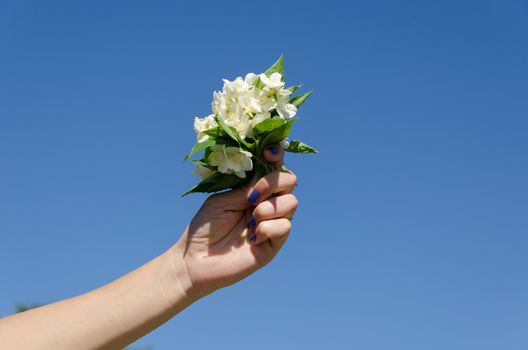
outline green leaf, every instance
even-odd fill
[[[272,74],[276,72],[280,73],[282,77],[283,82],[284,80],[284,56],[281,54],[277,61],[270,67],[264,72],[268,77]]]
[[[214,139],[225,136],[226,135],[223,129],[219,127],[217,127],[201,132],[213,138]]]
[[[217,127],[203,132],[216,141],[216,144],[223,144],[227,146],[239,147],[241,143],[237,140],[232,139],[232,137],[225,132],[221,127]]]
[[[239,140],[235,140],[229,135],[220,127],[215,127],[217,128],[210,129],[203,132],[203,133],[207,135],[212,139],[216,141],[216,144],[223,144],[227,146],[239,147],[241,145],[240,144]]]
[[[285,123],[284,119],[278,118],[269,118],[257,124],[254,128],[254,132],[258,135],[260,136],[264,134],[268,133],[281,126]]]
[[[288,102],[294,105],[298,108],[302,105],[305,101],[313,92],[313,90],[311,90],[311,91],[295,97]]]
[[[292,86],[287,88],[287,90],[291,91],[292,94],[294,94],[298,89],[304,85],[305,84],[299,84],[301,85]]]
[[[308,154],[311,153],[318,153],[318,151],[314,148],[298,140],[294,140],[289,142],[288,148],[284,150],[286,151],[296,153]]]
[[[257,155],[261,155],[265,147],[270,144],[282,142],[280,141],[284,140],[288,136],[290,131],[293,124],[297,118],[293,118],[286,122],[281,126],[275,129],[269,133],[264,136],[258,145],[258,150]]]
[[[193,155],[210,147],[216,144],[216,141],[210,138],[200,143],[195,144],[191,151],[185,156],[184,161],[186,160]]]
[[[251,150],[254,149],[254,146],[243,139],[240,136],[235,128],[228,125],[220,118],[217,116],[215,116],[215,119],[220,128],[226,132],[232,139],[238,143],[243,145],[247,148]]]
[[[233,174],[226,174],[215,172],[214,174],[203,180],[198,184],[194,186],[180,196],[182,197],[190,193],[203,192],[207,193],[220,191],[237,187],[245,183],[251,178],[250,174],[246,174],[246,178],[240,178]]]

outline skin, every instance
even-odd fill
[[[277,144],[264,150],[264,157],[275,166],[276,171],[260,179],[254,178],[244,187],[210,196],[204,203],[175,245],[159,256],[137,269],[108,284],[82,295],[0,319],[0,349],[39,350],[75,349],[80,350],[107,349],[121,349],[159,326],[199,299],[219,289],[235,283],[267,264],[274,258],[285,242],[291,229],[291,219],[297,207],[297,198],[291,194],[297,180],[293,173],[280,171],[285,153]],[[258,198],[250,203],[247,198],[255,198],[254,190],[258,193]]]

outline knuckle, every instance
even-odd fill
[[[253,211],[253,213],[252,214],[255,219],[255,220],[260,221],[263,217],[264,216],[263,209],[263,203],[261,203],[257,205]]]
[[[253,212],[253,215],[257,221],[259,221],[273,214],[274,208],[273,204],[272,204],[269,199],[258,204],[255,208]]]
[[[259,223],[256,229],[257,233],[261,235],[267,236],[271,230],[272,228],[272,226],[270,222],[268,221],[264,221]]]

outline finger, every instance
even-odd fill
[[[296,184],[296,177],[293,173],[287,172],[274,171],[258,180],[248,194],[248,203],[252,205],[256,205],[275,194],[283,194],[292,192]]]
[[[280,196],[274,197],[260,203],[254,210],[252,215],[253,217],[252,223],[250,217],[250,222],[255,225],[263,221],[273,219],[285,217],[286,218],[291,219],[297,207],[298,203],[297,198],[292,194],[285,194]]]
[[[267,161],[273,165],[276,170],[280,170],[282,167],[284,160],[284,151],[280,145],[276,144],[273,144],[266,146],[263,152],[263,155],[266,160]]]
[[[288,219],[284,218],[280,218],[276,219],[268,220],[259,223],[256,228],[254,233],[250,237],[250,243],[254,245],[258,245],[264,243],[269,240],[272,248],[276,252],[281,248],[287,239],[289,234],[291,230],[291,223]]]

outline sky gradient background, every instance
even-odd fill
[[[192,195],[180,200],[179,194],[197,181],[191,173],[192,164],[180,161],[194,143],[193,117],[208,115],[213,91],[221,88],[221,79],[264,70],[284,52],[287,84],[303,83],[315,92],[302,109],[292,134],[319,148],[317,156],[288,156],[287,163],[298,175],[300,203],[289,242],[274,262],[245,281],[202,300],[136,344],[155,349],[182,349],[194,346],[203,349],[339,349],[386,350],[526,349],[528,345],[528,1],[367,1],[202,2],[124,1],[0,1],[0,316],[12,313],[16,302],[47,303],[79,294],[104,284],[145,263],[175,242],[206,195]]]

